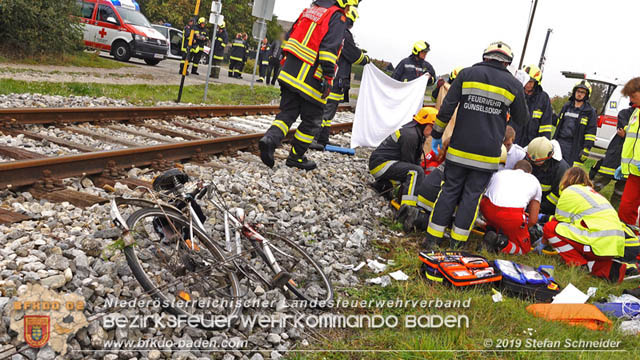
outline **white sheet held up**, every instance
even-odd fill
[[[374,64],[369,64],[364,67],[363,76],[358,96],[351,140],[351,148],[362,146],[376,147],[392,132],[411,120],[414,114],[423,106],[424,96],[429,77],[422,76],[410,82],[400,82],[393,79],[380,70]]]

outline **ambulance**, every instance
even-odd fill
[[[127,61],[132,57],[143,59],[148,65],[155,65],[166,58],[169,46],[167,39],[153,27],[141,12],[139,6],[135,0],[76,0],[80,10],[80,22],[83,28],[85,46],[108,52],[119,61]]]
[[[596,110],[598,127],[596,137],[595,146],[601,148],[606,149],[613,138],[616,134],[617,128],[617,116],[619,111],[629,107],[629,98],[622,95],[621,91],[625,85],[617,79],[610,79],[596,75],[588,75],[584,73],[567,71],[561,71],[564,76],[571,79],[586,79],[592,84],[593,92],[590,97],[590,103]]]

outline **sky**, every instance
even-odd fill
[[[514,52],[514,67],[519,63],[525,38],[532,0],[392,0],[363,0],[358,8],[360,17],[352,30],[357,44],[373,58],[389,61],[395,65],[403,58],[409,55],[414,41],[426,40],[432,48],[425,59],[433,65],[438,75],[448,73],[457,66],[470,66],[481,60],[483,50],[493,41],[503,41],[510,45]],[[547,48],[542,85],[550,96],[563,95],[570,91],[576,80],[565,78],[560,72],[567,70],[591,74],[623,84],[626,80],[639,75],[640,47],[632,47],[634,34],[640,34],[637,27],[640,10],[640,0],[539,0],[523,64],[538,64],[548,27],[553,29]],[[274,13],[280,19],[294,21],[303,9],[309,6],[311,0],[276,0]]]

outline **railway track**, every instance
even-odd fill
[[[195,107],[177,106],[171,107],[16,109],[0,109],[0,133],[17,144],[0,145],[0,189],[26,187],[35,187],[42,191],[51,191],[62,188],[62,179],[84,176],[94,176],[114,180],[122,177],[126,168],[150,166],[162,170],[182,161],[206,162],[209,156],[224,153],[228,154],[241,150],[256,151],[258,141],[269,126],[278,108],[274,106],[217,106]],[[337,120],[332,127],[332,132],[351,131],[352,122]],[[42,144],[46,145],[46,153],[31,151]],[[350,111],[352,107],[341,107],[340,111]],[[290,129],[287,139],[294,134],[295,129]]]

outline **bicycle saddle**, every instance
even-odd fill
[[[189,179],[188,175],[178,169],[170,169],[155,178],[152,184],[154,191],[172,191],[177,187],[186,183]]]

